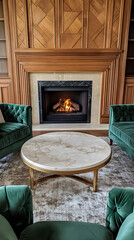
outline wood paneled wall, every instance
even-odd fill
[[[125,83],[125,89],[124,98],[124,102],[125,104],[129,104],[133,103],[134,105],[134,77],[127,77]]]
[[[122,23],[124,7],[124,0],[79,0],[42,0],[38,1],[34,0],[15,0],[15,11],[17,34],[17,38],[18,48],[27,48],[28,46],[31,48],[76,48],[120,48],[120,44],[122,28]]]
[[[125,66],[125,56],[127,49],[126,41],[123,40],[129,38],[123,33],[127,33],[126,28],[129,24],[129,18],[131,10],[131,0],[81,0],[8,0],[8,9],[11,46],[12,64],[12,76],[11,80],[13,85],[14,95],[14,103],[30,104],[29,81],[28,74],[34,67],[35,62],[37,62],[36,67],[37,72],[43,71],[43,56],[39,60],[40,52],[45,55],[44,50],[51,49],[50,52],[55,49],[60,49],[72,50],[69,60],[70,60],[70,70],[68,65],[67,71],[75,70],[75,67],[78,60],[74,63],[73,50],[83,49],[83,53],[81,53],[81,57],[84,56],[86,49],[93,50],[97,56],[98,49],[102,50],[102,59],[97,58],[96,65],[100,67],[100,71],[104,71],[102,83],[101,102],[101,109],[100,122],[104,123],[108,122],[109,114],[109,105],[119,103],[123,103],[123,98],[119,96],[119,88],[121,85],[121,62],[122,60]],[[78,71],[79,73],[88,69],[84,67],[89,65],[89,71],[95,71],[97,67],[91,68],[94,64],[91,57],[89,59],[81,61]],[[112,50],[114,54],[116,49],[123,51],[121,54],[115,54],[115,58],[107,65],[106,63],[107,59],[103,49]],[[63,69],[51,62],[52,70],[56,71]],[[59,60],[67,59],[65,54],[62,59],[59,56]],[[29,63],[29,53],[31,57],[31,51],[33,59],[31,58]],[[38,61],[35,60],[38,51]],[[124,90],[124,80],[123,82],[122,93]],[[27,51],[23,55],[23,48]],[[74,66],[72,69],[72,62],[73,61]],[[65,63],[64,62],[61,62],[61,66]],[[18,57],[18,53],[22,55]],[[19,60],[23,58],[23,62]],[[44,72],[46,72],[46,66]],[[34,63],[32,67],[32,62]]]

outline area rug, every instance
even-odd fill
[[[112,147],[112,157],[110,161],[106,166],[99,170],[98,181],[98,191],[94,193],[92,188],[84,184],[68,178],[59,178],[51,179],[39,183],[34,186],[33,195],[34,221],[47,220],[75,221],[91,222],[100,224],[105,225],[105,217],[108,194],[110,190],[114,187],[134,187],[134,161],[123,151],[114,143]],[[0,160],[0,185],[14,185],[25,184],[29,185],[29,170],[27,166],[22,162],[20,156],[20,152],[15,152]],[[80,174],[84,177],[92,180],[93,174],[91,173],[84,174]],[[37,178],[47,175],[43,173],[35,172],[34,177]],[[110,141],[105,137],[102,138],[107,142]]]

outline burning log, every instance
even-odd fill
[[[58,103],[57,101],[57,103],[53,105],[53,110],[57,112],[70,112],[74,111],[72,112],[79,111],[80,109],[80,108],[79,104],[78,104],[74,102],[70,100],[72,99],[67,99],[64,101],[63,102],[61,98]]]
[[[79,104],[75,103],[76,102],[71,101],[73,108],[77,111],[81,110],[80,109]]]
[[[58,102],[54,105],[53,106],[53,110],[56,110],[59,106],[60,108],[61,103],[59,102]]]

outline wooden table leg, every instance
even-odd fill
[[[96,192],[97,191],[97,187],[98,173],[98,169],[95,169],[94,171],[93,184],[93,191]]]
[[[34,186],[33,173],[33,169],[31,168],[29,168],[30,174],[30,186],[33,191]]]

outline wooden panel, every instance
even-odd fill
[[[2,103],[6,103],[11,102],[11,79],[0,79],[0,102]]]
[[[105,27],[105,43],[104,47],[113,48],[119,48],[121,47],[121,43],[122,25],[123,21],[124,7],[124,0],[111,0],[109,1],[107,0],[106,18]]]
[[[15,0],[16,8],[16,24],[15,22],[17,29],[17,44],[18,48],[23,48],[28,47],[28,34],[27,19],[27,15],[26,0]]]
[[[121,43],[122,41],[121,36],[122,32],[123,14],[124,4],[124,0],[110,0],[112,1],[107,1],[107,20],[105,32],[105,47],[113,48],[121,48]],[[110,105],[117,104],[117,100],[118,82],[118,74],[119,68],[120,58],[118,58],[113,62],[112,62],[108,72],[103,74],[102,87],[101,105],[100,118],[100,122],[103,123],[108,123],[109,119],[109,107]]]
[[[126,0],[124,6],[124,15],[123,22],[122,37],[121,48],[125,51],[122,53],[121,54],[119,66],[118,85],[117,88],[117,104],[119,104],[123,103],[124,94],[125,76],[126,63],[127,53],[128,43],[129,25],[130,21],[131,7],[131,0]]]
[[[10,34],[11,44],[10,42],[11,47],[10,54],[11,52],[12,60],[12,66],[10,63],[10,65],[12,68],[12,80],[13,90],[12,92],[13,98],[15,100],[11,101],[19,105],[20,101],[20,98],[19,91],[20,93],[19,82],[18,66],[14,52],[15,54],[15,49],[16,49],[18,45],[17,36],[16,19],[16,1],[12,0],[11,0],[9,1],[8,2],[8,6],[9,22]]]
[[[19,94],[20,94],[20,104],[29,105],[30,105],[30,93],[29,84],[28,73],[26,72],[25,71],[22,64],[19,64],[19,73],[20,77],[19,81],[20,87],[21,90]]]
[[[42,0],[38,1],[32,0],[32,24],[33,30],[32,28],[33,40],[33,47],[36,48],[54,48],[55,46],[55,38],[54,19],[54,0]]]
[[[89,4],[88,27],[88,48],[103,48],[104,46],[104,36],[105,30],[106,12],[106,0],[89,0]]]
[[[118,41],[120,28],[118,28],[122,26],[122,25],[120,26],[119,24],[121,20],[121,25],[122,23],[122,8],[123,10],[122,6],[124,6],[120,4],[122,4],[122,1],[120,0],[115,0],[114,3],[113,14],[112,29],[111,44],[111,48],[115,48],[118,47]]]
[[[118,70],[119,58],[118,58],[112,62],[110,67],[103,75],[102,85],[101,108],[101,123],[107,123],[107,121],[109,117],[109,106],[113,104],[116,104],[117,83],[118,77]]]
[[[82,42],[83,24],[83,0],[72,0],[74,1],[68,0],[62,0],[60,4],[61,18],[61,22],[62,26],[60,29],[60,47],[63,48],[81,48],[82,46]]]
[[[126,79],[125,89],[124,102],[126,104],[134,104],[134,77],[129,77],[127,78]]]

